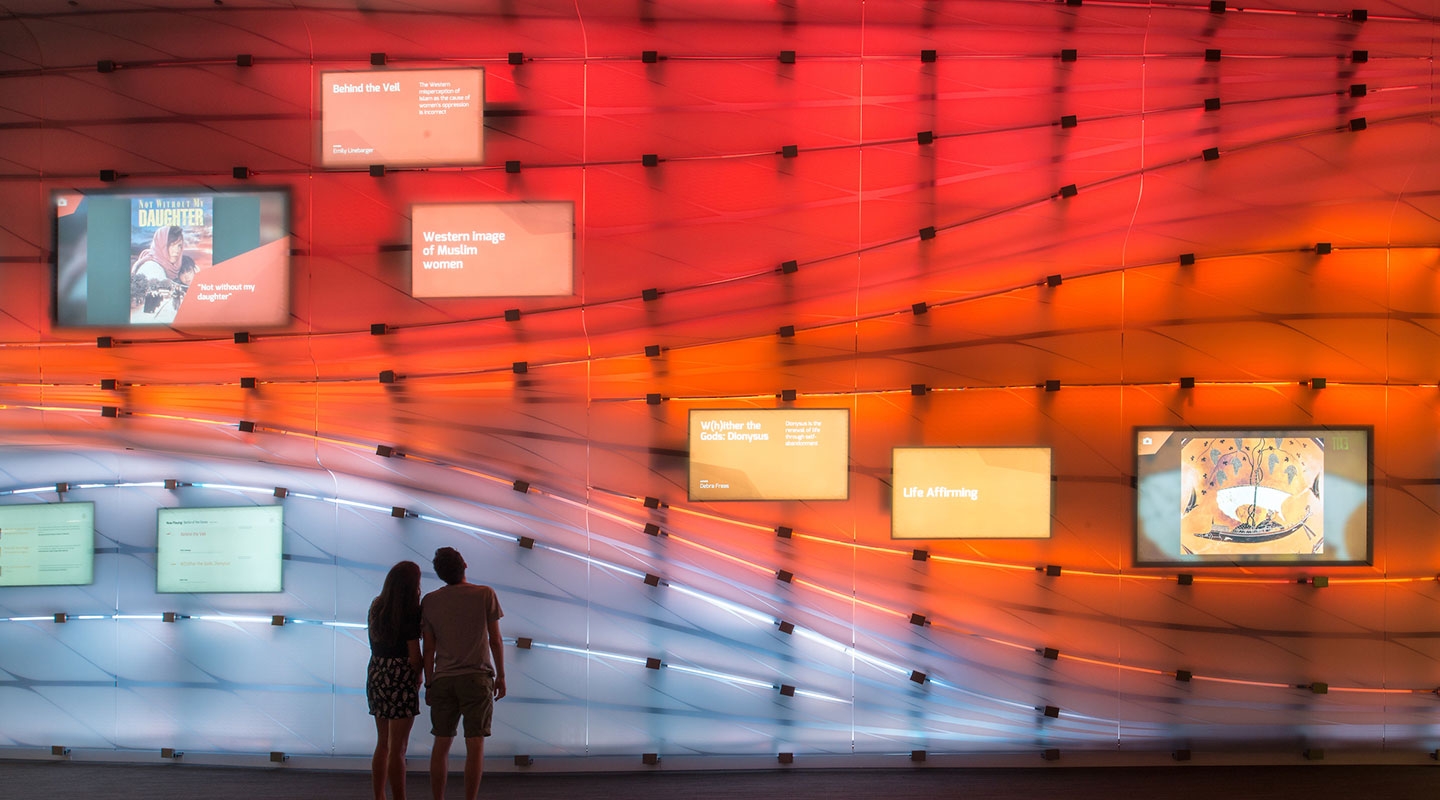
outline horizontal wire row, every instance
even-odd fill
[[[174,490],[190,487],[332,503],[337,506],[440,525],[472,535],[510,542],[522,548],[554,553],[614,573],[641,580],[647,586],[670,589],[766,626],[775,626],[784,634],[798,633],[827,647],[918,684],[953,685],[915,668],[908,668],[863,651],[795,623],[675,581],[524,536],[519,536],[443,517],[344,498],[310,494],[277,487],[263,487],[168,480],[136,482],[81,482],[39,487],[23,487],[0,491],[0,497],[113,488],[164,488]],[[1194,674],[1190,670],[1146,667],[1002,639],[916,612],[908,612],[865,599],[852,590],[841,591],[740,557],[646,522],[643,533],[712,556],[773,576],[776,582],[808,589],[823,597],[863,607],[905,621],[921,630],[931,626],[971,641],[1034,652],[1046,659],[1174,677],[1178,681],[1204,680],[1270,688],[1305,688],[1319,695],[1334,690],[1414,695],[1438,691],[1430,687],[1332,687],[1325,682],[1281,683]],[[309,620],[285,616],[197,615],[194,619],[280,625],[290,622],[346,628],[365,628],[365,624],[331,620]],[[119,619],[177,621],[177,615],[57,614],[0,618],[4,621],[23,622]],[[1069,574],[1091,577],[1158,579],[1154,576],[1107,575],[1094,571],[1066,571],[1055,565],[1031,568],[1051,578]],[[1400,584],[1437,581],[1435,577],[1336,580],[1337,585]],[[1017,569],[1012,565],[934,555],[926,558],[957,565]],[[638,520],[588,506],[589,511],[635,528],[642,526]],[[784,530],[784,536],[843,546],[846,542]],[[1226,578],[1216,583],[1274,584],[1294,581],[1245,578]],[[865,551],[913,558],[915,551],[866,546]],[[523,486],[526,494],[563,499],[529,484]],[[654,669],[664,662],[654,656],[639,660]],[[757,677],[730,676],[747,685],[756,685]],[[1192,578],[1176,580],[1183,585],[1208,580]],[[563,649],[569,645],[551,644],[550,649]],[[525,638],[522,650],[535,640]],[[784,683],[770,687],[783,691]],[[723,674],[709,669],[712,677]]]

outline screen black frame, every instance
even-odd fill
[[[219,188],[202,185],[194,186],[171,185],[163,186],[146,185],[135,187],[86,187],[50,190],[47,197],[50,226],[50,254],[51,282],[50,321],[55,330],[112,330],[139,333],[150,331],[159,332],[177,330],[217,330],[234,328],[237,323],[223,322],[198,326],[177,326],[172,323],[149,323],[90,321],[78,322],[62,319],[62,267],[61,216],[58,212],[58,197],[80,194],[84,197],[176,197],[207,195],[211,197],[259,195],[277,195],[281,204],[281,223],[284,237],[293,239],[285,254],[284,275],[286,298],[283,321],[272,323],[259,322],[252,324],[238,323],[249,329],[272,330],[286,327],[293,319],[294,287],[294,190],[289,185],[265,185]],[[88,282],[90,266],[88,259],[83,271]],[[90,225],[87,212],[86,235],[88,241]]]
[[[1358,566],[1372,566],[1374,561],[1375,464],[1374,457],[1375,437],[1373,424],[1324,424],[1232,426],[1161,425],[1136,425],[1131,432],[1130,444],[1132,460],[1132,514],[1131,559],[1134,567],[1237,568],[1304,568]],[[1295,554],[1268,554],[1237,558],[1232,555],[1141,559],[1142,524],[1140,507],[1142,484],[1140,445],[1142,435],[1147,432],[1177,434],[1236,434],[1262,437],[1282,433],[1309,438],[1321,434],[1364,433],[1366,441],[1365,466],[1365,530],[1363,559],[1302,558]]]

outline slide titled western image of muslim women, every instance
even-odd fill
[[[376,165],[413,166],[479,165],[484,161],[482,129],[484,73],[482,68],[442,69],[320,73],[321,132],[320,159],[323,167],[347,167]]]
[[[1034,447],[930,447],[926,448],[896,448],[893,453],[892,514],[892,539],[1048,538],[1051,533],[1051,449]]]
[[[695,501],[732,500],[843,500],[848,498],[849,409],[747,409],[695,410],[689,414],[689,499]]]
[[[538,201],[449,204],[424,204],[412,206],[412,296],[419,298],[505,297],[526,296],[565,296],[574,293],[574,203],[569,201]]]
[[[87,502],[23,505],[0,507],[0,586],[37,586],[84,585],[93,583],[94,543],[94,504]]]
[[[283,506],[272,506],[201,508],[163,508],[158,510],[157,555],[157,591],[163,593],[282,592],[282,572]]]

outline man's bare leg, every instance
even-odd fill
[[[430,760],[430,780],[432,800],[444,800],[446,782],[448,774],[448,759],[453,737],[435,737]]]
[[[465,800],[476,800],[481,782],[483,767],[484,736],[465,737],[466,749],[466,756],[464,773],[465,779]]]

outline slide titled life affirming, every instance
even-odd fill
[[[849,478],[849,409],[788,409],[766,410],[747,409],[693,410],[689,414],[689,499],[693,501],[737,500],[843,500],[848,498]]]
[[[892,539],[912,539],[1048,538],[1051,534],[1051,449],[1034,447],[931,447],[927,448],[898,448],[893,451],[892,513]]]
[[[483,164],[483,124],[484,73],[482,68],[439,69],[320,73],[321,136],[320,157],[323,167],[347,167],[373,165],[412,166],[458,166]]]
[[[569,201],[537,201],[416,205],[412,207],[412,296],[419,298],[566,296],[574,293],[574,203]]]
[[[158,510],[157,560],[157,593],[213,593],[282,592],[282,570],[283,508],[279,506],[163,509]]]
[[[93,583],[94,543],[94,504],[85,502],[0,507],[0,586],[35,586],[86,585]]]

